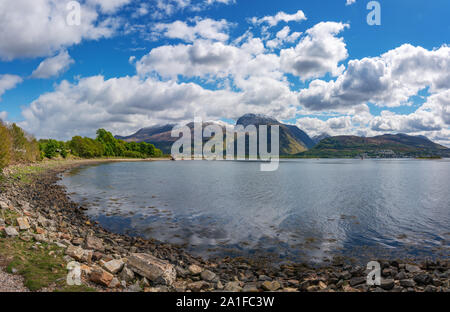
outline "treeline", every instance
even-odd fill
[[[126,142],[121,140],[115,139],[111,133],[103,129],[100,129],[96,132],[98,136],[94,139],[86,137],[74,136],[71,140],[66,142],[53,140],[53,139],[39,141],[39,148],[41,152],[41,157],[50,158],[61,157],[66,158],[69,154],[83,158],[112,157],[141,158],[161,157],[164,154],[152,144],[144,142],[139,143],[133,142]]]
[[[143,142],[139,143],[133,142],[126,142],[121,140],[115,139],[111,133],[103,129],[97,130],[97,137],[94,139],[86,137],[76,136],[67,142],[50,139],[43,139],[38,141],[15,124],[7,125],[0,120],[0,170],[8,165],[38,161],[47,158],[51,159],[60,157],[65,158],[72,156],[84,158],[111,157],[142,158],[160,157],[164,154],[152,144]]]
[[[32,162],[40,159],[39,143],[32,136],[27,134],[19,127],[15,124],[7,125],[0,120],[0,169],[1,169],[8,165],[24,162]]]

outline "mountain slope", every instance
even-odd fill
[[[255,125],[257,128],[261,125],[280,125],[280,155],[294,155],[305,151],[314,146],[313,140],[304,132],[294,125],[287,125],[281,123],[275,119],[268,116],[256,114],[245,114],[237,120],[236,124],[241,125],[245,127],[249,125]],[[157,126],[141,129],[134,134],[127,136],[116,136],[116,138],[126,141],[144,142],[150,142],[167,154],[171,153],[171,146],[178,138],[171,137],[171,131],[174,126],[169,124],[162,126]],[[186,125],[191,128],[191,135],[193,138],[193,122]],[[248,140],[246,140],[246,149],[248,152]],[[204,123],[203,127],[209,124],[210,123]]]

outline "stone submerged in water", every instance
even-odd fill
[[[157,258],[149,254],[139,253],[134,253],[128,256],[127,265],[131,270],[140,275],[147,278],[151,281],[167,285],[172,285],[176,278],[176,271],[174,266],[168,262]]]

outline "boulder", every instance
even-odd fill
[[[85,247],[86,249],[103,251],[104,249],[103,242],[100,238],[93,236],[87,236],[85,242]]]
[[[115,274],[122,270],[124,263],[121,259],[116,259],[114,260],[109,261],[105,263],[104,264],[104,268],[108,271],[113,274]]]
[[[9,236],[17,236],[19,235],[18,231],[13,227],[11,226],[4,228],[5,233]]]
[[[196,281],[198,282],[193,282],[188,284],[187,287],[190,290],[194,292],[198,292],[201,290],[207,289],[211,286],[205,281]]]
[[[350,278],[349,285],[353,287],[357,285],[362,284],[366,282],[366,278],[364,277],[356,277],[351,279]]]
[[[203,270],[200,266],[193,264],[188,267],[189,272],[193,275],[197,275],[201,273]]]
[[[216,274],[209,270],[202,271],[200,275],[202,279],[209,282],[213,281],[216,277]]]
[[[382,279],[381,282],[380,287],[385,290],[391,290],[394,286],[395,284],[393,279]]]
[[[416,286],[415,285],[415,284],[414,280],[410,279],[402,279],[404,280],[400,280],[400,285],[407,288],[412,287]]]
[[[433,280],[431,276],[425,273],[420,273],[414,277],[414,280],[417,284],[422,285],[427,285],[431,284]]]
[[[131,270],[125,265],[119,275],[120,278],[125,281],[128,282],[132,281],[135,277],[134,272]]]
[[[100,268],[96,268],[91,271],[90,276],[89,276],[91,281],[97,284],[102,285],[108,287],[113,279],[114,277],[112,274]]]
[[[28,218],[24,217],[21,217],[16,219],[17,223],[19,226],[19,230],[24,231],[24,230],[28,230],[30,228],[30,224],[28,222]]]
[[[420,267],[416,265],[405,264],[405,269],[407,272],[414,273],[421,271]]]
[[[157,258],[149,254],[141,253],[132,253],[127,259],[127,264],[130,269],[136,273],[142,276],[147,278],[151,281],[168,285],[172,285],[176,278],[176,271],[174,266],[168,262]]]
[[[269,291],[275,291],[282,287],[278,281],[265,281],[261,284],[261,288],[264,290]]]
[[[240,292],[242,291],[242,287],[241,287],[239,282],[229,282],[225,284],[224,291],[233,292]]]
[[[68,255],[78,261],[81,261],[83,258],[85,254],[85,250],[84,250],[80,247],[72,246],[71,244],[66,250],[65,254]]]

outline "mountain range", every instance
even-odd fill
[[[423,136],[412,136],[404,134],[388,134],[372,137],[344,136],[330,136],[326,132],[312,138],[305,132],[295,125],[284,124],[273,118],[265,115],[257,114],[246,114],[237,119],[236,125],[241,125],[245,127],[249,125],[254,125],[258,127],[261,125],[278,125],[280,130],[280,155],[291,157],[356,157],[363,154],[368,156],[377,157],[428,157],[433,156],[446,157],[450,157],[450,149],[444,146],[435,143]],[[166,154],[170,154],[172,144],[179,138],[170,136],[175,124],[167,124],[144,128],[129,136],[115,136],[116,138],[129,142],[148,142],[153,144],[160,149]],[[193,138],[194,123],[190,123],[186,125],[191,129],[191,137]],[[203,122],[203,128],[213,123],[214,122]],[[246,140],[246,151],[248,154],[248,140]],[[221,126],[225,134],[225,126],[221,125]],[[204,138],[205,143],[209,138]]]

